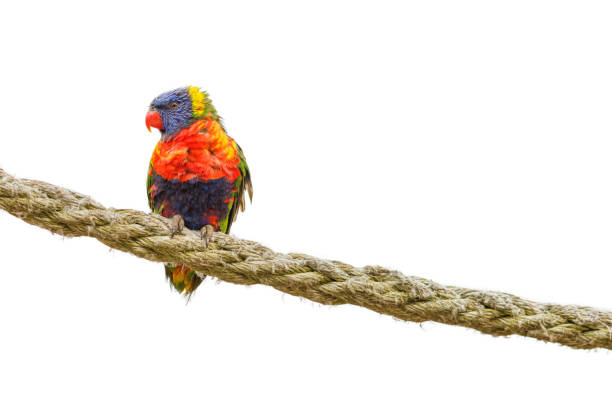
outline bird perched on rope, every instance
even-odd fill
[[[171,235],[178,233],[185,227],[191,230],[199,230],[207,247],[215,231],[228,233],[240,210],[245,211],[245,189],[252,200],[252,186],[250,174],[243,152],[236,142],[228,136],[218,114],[206,92],[196,87],[190,86],[163,93],[153,100],[147,113],[145,122],[148,130],[152,127],[160,129],[161,137],[154,150],[149,167],[147,181],[148,204],[153,211],[171,219]],[[165,264],[166,276],[174,288],[189,297],[204,279],[184,265]]]

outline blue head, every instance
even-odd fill
[[[189,92],[189,87],[183,87],[167,92],[160,95],[152,101],[146,120],[147,127],[155,127],[161,130],[162,136],[162,140],[166,140],[174,136],[182,129],[190,126],[195,120],[193,113],[193,105],[191,96]]]
[[[161,131],[163,141],[169,140],[181,130],[190,126],[196,121],[209,116],[216,121],[220,119],[206,92],[194,86],[189,86],[170,91],[163,94],[154,99],[147,114],[146,121],[147,128],[154,127]]]

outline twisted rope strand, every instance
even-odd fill
[[[376,266],[355,267],[336,261],[323,260],[308,255],[295,253],[279,254],[253,241],[243,240],[216,232],[214,241],[207,250],[198,235],[190,231],[171,237],[167,218],[134,210],[107,208],[84,195],[43,182],[15,178],[0,168],[0,208],[29,223],[67,237],[90,236],[110,247],[152,261],[184,264],[194,269],[228,282],[245,285],[266,284],[286,293],[328,305],[353,304],[404,320],[416,322],[433,321],[472,328],[495,336],[520,335],[582,349],[601,348],[612,349],[612,313],[581,306],[546,304],[529,301],[510,294],[444,286],[423,278],[403,275],[399,272]]]

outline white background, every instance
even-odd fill
[[[5,3],[0,10],[1,65],[0,70],[1,167],[19,177],[43,179],[93,196],[107,206],[147,210],[145,187],[147,164],[158,134],[145,132],[144,117],[148,104],[158,93],[192,83],[208,89],[232,136],[242,145],[253,173],[255,200],[233,227],[234,235],[259,241],[279,251],[297,251],[359,265],[378,264],[447,284],[508,292],[539,301],[581,304],[612,310],[612,274],[612,103],[611,10],[608,2],[526,1],[332,2],[106,2],[97,7],[84,2]],[[608,402],[612,357],[609,351],[581,351],[524,338],[492,338],[471,330],[432,323],[406,323],[351,306],[329,307],[294,298],[266,287],[246,287],[205,281],[189,304],[169,289],[160,265],[108,249],[93,239],[63,239],[0,212],[2,267],[0,289],[0,405],[4,407],[212,406],[479,406],[588,405]]]

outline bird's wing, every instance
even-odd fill
[[[240,159],[238,166],[241,176],[237,177],[234,183],[236,187],[234,198],[230,203],[230,208],[227,220],[227,227],[224,232],[229,233],[232,224],[237,217],[239,210],[244,211],[245,207],[245,189],[249,196],[249,200],[252,201],[253,192],[250,172],[243,152],[239,145],[233,141]]]
[[[150,162],[147,177],[147,185],[146,187],[148,200],[149,208],[155,213],[159,212],[154,208],[153,198],[151,190],[151,188],[153,185],[153,168],[151,163]]]

